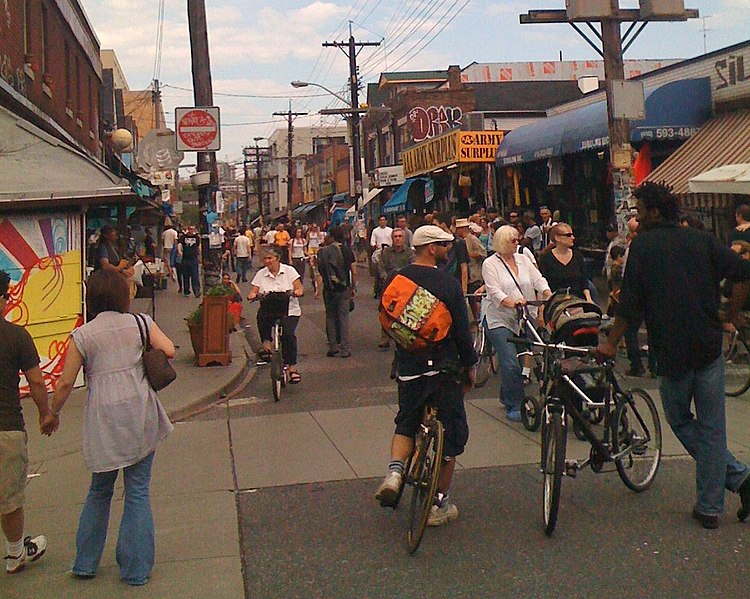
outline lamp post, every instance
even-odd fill
[[[363,187],[361,158],[362,154],[359,126],[359,108],[354,103],[354,98],[350,101],[337,93],[320,84],[311,82],[295,80],[290,83],[294,88],[299,88],[311,86],[320,88],[350,107],[351,111],[347,117],[347,122],[349,129],[349,143],[351,162],[352,162],[354,185],[350,187],[350,196],[353,200],[354,205],[358,208],[360,208],[358,198],[361,197]]]

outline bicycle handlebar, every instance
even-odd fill
[[[564,343],[560,343],[556,344],[539,342],[514,336],[507,339],[507,343],[512,343],[518,345],[525,345],[528,347],[537,347],[562,350],[575,353],[584,354],[588,356],[595,356],[595,348],[586,348],[574,346],[570,346]]]

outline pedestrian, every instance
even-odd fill
[[[236,259],[237,271],[236,278],[236,282],[247,282],[247,273],[249,269],[252,255],[252,242],[245,232],[241,231],[234,240],[232,248]]]
[[[408,248],[412,248],[412,241],[413,233],[409,228],[407,224],[407,219],[406,215],[402,214],[397,217],[396,224],[396,228],[400,229],[404,233],[405,241],[405,246]]]
[[[524,236],[521,241],[524,246],[530,248],[536,257],[541,251],[545,246],[542,245],[542,232],[541,228],[536,222],[533,211],[528,210],[523,213],[522,225],[523,224],[525,228]]]
[[[116,228],[105,224],[101,229],[98,248],[96,255],[95,270],[106,269],[111,269],[121,274],[125,278],[129,278],[134,274],[130,263],[122,257],[117,247],[119,234]]]
[[[570,293],[591,302],[592,298],[588,286],[588,282],[583,271],[583,255],[575,247],[575,237],[572,229],[567,223],[560,223],[553,226],[549,232],[549,241],[555,245],[550,249],[542,252],[538,259],[539,268],[553,291],[568,289]]]
[[[251,289],[247,297],[250,302],[261,296],[261,304],[257,314],[257,325],[262,347],[258,354],[258,363],[263,364],[268,363],[271,358],[272,329],[275,318],[268,310],[262,298],[269,293],[285,292],[290,294],[286,315],[281,320],[281,340],[284,365],[288,370],[290,384],[297,384],[301,382],[301,376],[297,369],[297,360],[298,356],[296,330],[301,314],[299,299],[305,293],[297,272],[292,266],[281,263],[277,248],[272,246],[266,250],[263,259],[264,267],[258,271],[251,282]]]
[[[178,235],[171,223],[166,225],[162,235],[163,261],[166,267],[166,272],[167,276],[173,279],[176,279],[176,271],[173,270],[173,250],[177,241]]]
[[[51,409],[43,423],[48,426],[59,424],[60,413],[69,397],[81,368],[87,373],[87,392],[84,409],[82,449],[85,465],[92,474],[90,486],[81,514],[76,537],[76,555],[71,571],[74,578],[89,579],[96,575],[106,541],[111,501],[119,471],[123,471],[125,495],[116,549],[116,557],[121,578],[126,584],[138,586],[148,582],[154,563],[155,537],[149,492],[151,473],[156,447],[174,428],[146,377],[143,362],[142,323],[151,346],[172,358],[175,354],[175,346],[148,315],[129,314],[130,303],[126,284],[108,271],[91,274],[87,282],[86,295],[87,309],[94,319],[73,331],[62,373],[53,396]]]
[[[477,361],[470,330],[467,310],[460,286],[455,278],[435,267],[445,259],[454,235],[436,226],[426,225],[416,229],[413,238],[416,254],[413,264],[405,266],[396,273],[418,287],[413,296],[434,298],[433,306],[449,313],[448,330],[435,342],[418,351],[411,351],[397,342],[396,353],[399,409],[394,421],[396,426],[391,443],[391,453],[387,472],[374,497],[385,508],[393,505],[402,487],[406,464],[413,450],[413,440],[421,423],[424,407],[428,404],[438,409],[437,417],[445,428],[443,456],[436,494],[426,523],[430,526],[440,526],[458,518],[458,508],[450,501],[449,492],[457,456],[462,454],[469,436],[469,432],[464,403],[464,394],[472,387],[474,378],[473,366]],[[396,284],[400,276],[395,276],[388,284]]]
[[[456,225],[456,236],[462,239],[466,245],[467,253],[469,258],[467,278],[467,294],[474,294],[483,286],[482,271],[482,265],[487,256],[487,251],[477,236],[482,232],[481,226],[472,222],[468,222],[468,226],[464,226],[465,219],[458,219]],[[472,315],[475,321],[478,321],[479,317],[480,300],[475,297],[469,297],[468,302],[472,310]]]
[[[350,306],[356,294],[356,271],[355,258],[350,248],[345,242],[345,233],[341,227],[336,226],[329,229],[329,236],[333,241],[320,249],[317,255],[318,259],[318,266],[323,284],[323,295],[326,317],[326,331],[328,346],[327,357],[334,357],[338,355],[343,358],[350,358],[351,350],[349,331],[349,318]]]
[[[383,249],[380,260],[378,264],[378,275],[381,280],[381,288],[383,288],[386,280],[396,272],[408,264],[413,262],[415,255],[414,250],[406,244],[406,237],[402,229],[398,227],[392,230],[392,245]],[[378,347],[382,349],[387,349],[390,345],[390,339],[384,331],[381,331],[381,339]]]
[[[221,278],[221,284],[230,289],[231,291],[227,312],[231,318],[232,330],[237,330],[241,322],[243,309],[242,304],[242,293],[237,283],[233,282],[229,273],[224,271]]]
[[[380,294],[380,280],[378,276],[378,268],[377,264],[383,249],[392,244],[392,228],[388,226],[386,217],[382,214],[378,219],[378,226],[373,229],[370,238],[370,244],[372,251],[370,266],[370,273],[373,277],[373,298],[378,298]]]
[[[0,270],[0,346],[4,355],[0,362],[0,519],[6,540],[5,567],[7,573],[13,574],[22,571],[27,563],[38,560],[46,552],[47,540],[44,535],[24,536],[24,507],[28,465],[27,438],[21,404],[19,387],[20,381],[19,372],[24,372],[31,396],[37,409],[41,433],[50,436],[58,427],[53,423],[44,423],[49,411],[46,387],[40,365],[39,356],[32,337],[23,327],[9,322],[3,317],[10,294],[10,275]],[[117,275],[124,285],[125,280]]]
[[[558,223],[553,218],[552,213],[547,206],[541,206],[539,209],[539,216],[541,221],[540,228],[542,236],[541,243],[542,250],[548,247],[553,241],[550,234],[552,228]]]
[[[468,268],[470,259],[467,250],[466,243],[460,236],[456,236],[453,243],[449,249],[446,261],[437,267],[449,273],[459,281],[464,295],[468,294]],[[433,219],[436,225],[443,229],[446,232],[452,234],[451,228],[454,218],[450,212],[441,212],[434,215]],[[458,219],[457,222],[461,222],[462,226],[468,226],[468,219]]]
[[[306,268],[307,256],[307,242],[304,236],[302,227],[295,227],[294,234],[289,246],[289,253],[292,264],[299,274],[301,284],[304,285],[304,277]]]
[[[545,299],[551,296],[550,287],[542,274],[525,254],[517,251],[520,238],[516,228],[509,225],[500,227],[494,235],[493,244],[496,253],[485,261],[481,269],[486,289],[486,296],[482,301],[482,311],[486,333],[498,357],[501,382],[500,391],[500,403],[506,410],[508,420],[516,422],[521,420],[520,409],[524,396],[524,373],[518,359],[516,346],[507,340],[521,332],[516,310],[517,305],[525,306],[528,300],[536,300],[538,295]],[[536,307],[527,307],[532,318],[538,317]]]
[[[722,327],[719,316],[719,287],[721,279],[730,278],[735,281],[727,311],[727,328],[742,324],[741,306],[747,295],[750,264],[707,232],[677,226],[678,200],[666,185],[647,182],[638,187],[633,194],[637,201],[637,216],[640,232],[630,245],[616,318],[608,338],[596,349],[601,359],[615,357],[618,342],[630,324],[638,324],[645,318],[651,349],[655,352],[662,401],[667,421],[677,437],[696,462],[696,500],[691,514],[704,528],[715,529],[724,510],[725,489],[739,493],[741,504],[736,516],[743,522],[750,514],[750,467],[739,462],[727,448]]]
[[[150,227],[146,227],[145,230],[144,243],[144,247],[145,257],[148,258],[147,262],[155,262],[156,256],[157,245],[153,235],[152,229]]]
[[[741,240],[750,242],[750,205],[746,204],[741,204],[736,207],[735,213],[736,227],[733,228],[729,236],[729,241]]]
[[[283,223],[278,223],[275,229],[273,240],[274,247],[278,255],[279,255],[283,264],[290,264],[291,261],[289,257],[289,244],[291,237],[289,233],[286,229]]]
[[[181,265],[183,280],[182,291],[185,296],[189,296],[192,282],[193,292],[196,298],[201,297],[201,291],[199,271],[199,266],[202,256],[201,239],[196,231],[196,227],[192,224],[187,227],[187,232],[182,236],[178,242],[178,254],[181,259]]]

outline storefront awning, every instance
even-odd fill
[[[365,192],[364,198],[362,204],[362,209],[372,200],[380,194],[384,190],[381,188],[374,188]]]
[[[690,189],[689,182],[694,177],[723,166],[750,163],[750,110],[740,110],[715,117],[702,126],[699,131],[647,177],[647,181],[664,182],[672,187],[675,194],[682,195],[693,193],[729,193],[724,191],[695,192]]]
[[[586,150],[601,148],[609,145],[606,99],[586,106],[548,117],[532,124],[521,127],[508,133],[499,146],[497,157],[497,166],[508,166]],[[645,119],[630,121],[631,142],[650,140],[686,140],[709,118],[711,109],[710,78],[697,78],[672,82],[645,89]]]
[[[129,184],[102,165],[5,108],[0,107],[0,209],[27,207],[54,206],[89,203],[134,202],[137,198]]]
[[[408,198],[408,193],[411,185],[418,181],[426,181],[426,178],[412,178],[405,181],[382,208],[382,213],[387,214],[405,211]]]
[[[350,197],[349,193],[338,193],[333,195],[332,200],[333,204],[348,202],[350,198]]]
[[[729,194],[733,194],[750,195],[750,164],[732,164],[713,169],[691,178],[688,185],[690,193]]]

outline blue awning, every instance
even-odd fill
[[[408,193],[412,184],[418,181],[424,182],[428,180],[423,177],[408,179],[400,186],[389,200],[382,207],[381,212],[385,214],[400,212],[405,210],[408,198]]]
[[[339,193],[332,196],[332,203],[336,203],[349,202],[350,198],[350,197],[349,193]]]
[[[606,99],[586,106],[546,118],[532,124],[521,127],[506,134],[498,149],[497,166],[508,166],[591,149],[606,147],[609,143],[607,120]],[[711,98],[710,79],[706,77],[676,81],[645,89],[645,119],[630,121],[631,143],[647,140],[683,140],[689,138],[711,115]]]

